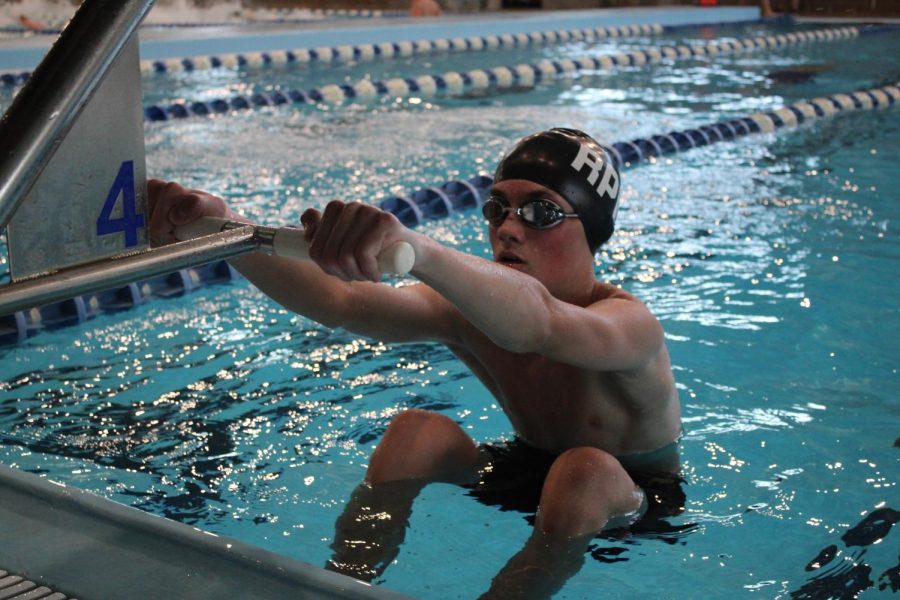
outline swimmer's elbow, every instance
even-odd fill
[[[509,352],[516,354],[539,353],[542,348],[541,344],[537,343],[536,339],[532,336],[512,335],[501,338],[493,338],[494,343],[501,348]]]
[[[640,329],[641,333],[635,336],[626,347],[630,347],[631,351],[626,353],[630,369],[645,369],[663,356],[667,357],[665,345],[665,335],[662,325],[654,318],[650,318],[646,324]]]
[[[532,319],[526,322],[523,318],[517,325],[502,333],[491,337],[498,346],[510,352],[518,354],[535,353],[546,353],[558,341],[552,319],[548,318]]]

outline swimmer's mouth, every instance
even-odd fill
[[[501,252],[497,257],[496,261],[500,263],[508,266],[519,265],[524,265],[526,262],[516,255],[512,253],[508,252]]]

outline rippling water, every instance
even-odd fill
[[[688,504],[667,535],[598,538],[560,598],[594,598],[600,588],[620,598],[703,596],[822,597],[822,589],[890,590],[897,576],[896,532],[887,534],[897,498],[898,365],[897,194],[891,183],[900,153],[900,116],[895,108],[710,147],[626,170],[618,230],[597,260],[597,276],[622,285],[647,301],[666,329],[684,411],[683,458]],[[388,345],[327,329],[285,312],[241,280],[91,321],[82,327],[42,333],[19,346],[0,349],[0,459],[149,511],[235,537],[319,565],[326,559],[336,516],[364,472],[369,454],[393,415],[409,406],[437,410],[454,418],[480,442],[513,435],[510,426],[485,389],[443,348],[428,344]],[[897,36],[866,39],[579,77],[516,93],[316,110],[272,109],[229,117],[147,125],[148,171],[221,194],[243,213],[269,224],[295,223],[302,210],[336,197],[366,201],[488,171],[513,140],[546,126],[576,125],[609,142],[691,127],[828,93],[870,87],[896,72]],[[419,596],[472,598],[523,543],[530,530],[522,516],[479,505],[452,486],[431,486],[417,501],[405,546],[382,580],[389,587]],[[154,93],[197,97],[247,85],[276,85],[256,75],[217,73],[164,81]],[[474,212],[423,225],[428,234],[456,248],[487,256],[485,229]],[[812,82],[785,86],[766,77],[767,72],[799,65],[828,65]],[[328,74],[284,73],[293,87],[307,87]],[[674,43],[681,38],[650,38],[639,43]],[[531,60],[563,51],[541,48]],[[718,35],[748,36],[753,32],[721,30]],[[570,53],[597,51],[573,44]],[[363,64],[348,76],[377,67]]]

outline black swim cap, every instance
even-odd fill
[[[611,153],[586,133],[573,129],[555,128],[523,138],[500,162],[494,175],[494,183],[512,179],[523,179],[542,185],[554,191],[567,200],[581,219],[586,235],[588,245],[592,253],[610,238],[614,229],[620,178],[611,158]]]

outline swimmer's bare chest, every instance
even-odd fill
[[[601,448],[615,454],[621,451],[632,425],[632,416],[625,405],[628,400],[612,375],[587,371],[551,360],[536,354],[514,354],[487,344],[469,351],[454,350],[492,392],[520,437],[531,444],[552,452],[560,452],[568,448],[588,445]]]
[[[470,323],[460,318],[454,325],[458,340],[448,346],[490,390],[508,417],[518,436],[533,445],[551,452],[560,452],[580,446],[590,446],[602,449],[618,457],[649,452],[671,444],[681,433],[680,405],[668,354],[664,344],[641,368],[626,372],[609,372],[591,371],[553,360],[539,354],[513,353],[498,346]],[[591,303],[617,298],[637,302],[633,296],[609,284],[597,281]]]

